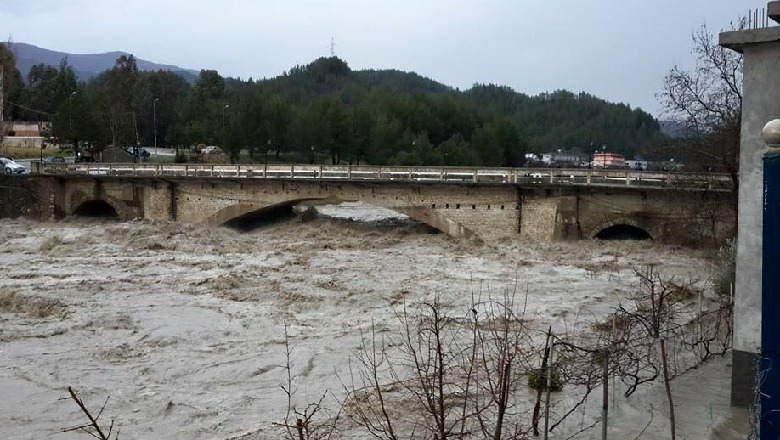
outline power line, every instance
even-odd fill
[[[27,107],[23,105],[19,104],[9,101],[9,104],[20,108],[24,110],[32,112],[49,116],[51,116],[54,114],[47,112],[38,110]]]

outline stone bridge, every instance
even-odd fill
[[[35,171],[42,216],[54,218],[102,209],[122,219],[142,218],[156,220],[169,220],[218,226],[235,220],[256,218],[274,210],[309,200],[351,200],[392,209],[455,237],[491,239],[518,237],[535,240],[586,239],[621,231],[663,242],[690,243],[718,240],[734,233],[735,221],[730,183],[725,176],[622,171],[479,168],[430,168],[302,165],[197,165],[70,164],[38,167]]]

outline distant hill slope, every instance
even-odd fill
[[[269,93],[282,96],[285,101],[301,108],[328,96],[337,96],[349,106],[369,109],[375,119],[394,121],[413,132],[426,132],[431,142],[439,144],[458,132],[471,142],[476,129],[486,121],[498,119],[510,122],[520,129],[534,152],[550,152],[559,149],[589,153],[596,147],[606,146],[610,151],[632,156],[644,145],[656,142],[662,138],[658,122],[653,116],[640,109],[620,103],[612,103],[583,92],[577,93],[562,90],[531,96],[517,92],[509,87],[490,84],[477,84],[466,90],[459,90],[412,72],[393,70],[351,70],[345,61],[332,57],[318,59],[305,66],[296,66],[278,77],[257,81],[257,85]]]
[[[57,67],[62,59],[67,58],[68,63],[73,69],[79,79],[85,81],[98,75],[102,72],[113,67],[117,58],[123,55],[130,55],[125,52],[117,51],[99,54],[73,54],[41,48],[30,44],[16,42],[11,44],[11,49],[16,58],[17,67],[25,78],[33,65],[43,64]],[[139,70],[146,71],[167,70],[177,73],[189,82],[194,82],[198,75],[198,71],[179,67],[174,65],[160,64],[138,58],[136,58]]]
[[[685,138],[693,135],[692,129],[686,125],[682,122],[674,120],[660,120],[659,123],[661,132],[665,135],[669,137],[674,139]]]
[[[378,70],[368,70],[354,71],[353,74],[358,81],[363,81],[369,88],[384,87],[392,91],[397,92],[428,93],[445,93],[454,92],[453,88],[426,77],[421,76],[414,72],[405,72],[394,69]]]
[[[406,72],[393,69],[379,70],[351,70],[343,60],[334,57],[330,58],[320,58],[305,66],[296,66],[277,77],[256,81],[261,87],[285,97],[288,102],[298,105],[306,104],[320,97],[336,93],[346,102],[350,104],[362,102],[371,90],[380,90],[391,94],[420,96],[434,94],[455,94],[455,89],[413,72]]]

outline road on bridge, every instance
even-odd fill
[[[43,175],[83,175],[149,178],[154,177],[175,177],[249,179],[296,179],[336,181],[408,181],[412,182],[544,185],[571,185],[663,187],[725,191],[732,191],[732,182],[728,174],[704,173],[656,172],[624,170],[524,168],[456,167],[400,167],[378,166],[280,165],[251,164],[247,165],[176,164],[111,164],[103,163],[81,164],[43,164],[33,163],[31,173]]]

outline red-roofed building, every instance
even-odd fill
[[[21,148],[40,148],[45,140],[51,132],[51,122],[21,121],[4,121],[0,130],[3,137],[1,146]]]
[[[4,121],[3,124],[2,131],[3,135],[14,137],[45,137],[51,130],[51,122],[45,122],[9,121]]]
[[[593,168],[626,168],[626,161],[624,155],[616,153],[604,152],[599,153],[594,153],[593,158]]]

